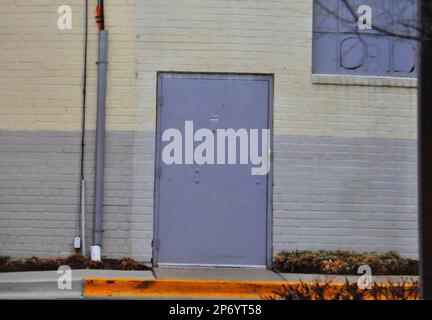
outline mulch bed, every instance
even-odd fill
[[[130,258],[125,257],[121,259],[104,259],[100,262],[95,262],[88,258],[79,254],[74,254],[66,258],[40,259],[36,257],[25,259],[12,259],[8,257],[0,256],[0,272],[10,272],[33,271],[43,271],[58,270],[59,266],[66,265],[73,269],[89,269],[122,270],[151,270],[150,268]]]
[[[277,255],[273,263],[273,270],[277,272],[288,273],[322,274],[341,275],[358,275],[358,268],[363,265],[367,265],[371,267],[373,275],[409,275],[413,276],[419,274],[419,264],[417,260],[405,258],[394,252],[382,253],[362,253],[347,251],[323,251],[304,251],[282,252]]]

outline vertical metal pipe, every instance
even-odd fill
[[[83,79],[82,102],[82,112],[81,135],[81,149],[80,172],[81,181],[80,188],[81,192],[80,197],[80,209],[81,231],[81,251],[83,256],[87,255],[86,254],[86,208],[85,197],[86,193],[85,188],[84,165],[85,159],[85,144],[86,122],[86,112],[87,80],[87,72],[88,50],[88,0],[85,1],[84,30],[84,54]],[[77,223],[77,230],[79,226]]]
[[[100,30],[99,35],[99,49],[98,68],[97,111],[96,145],[95,191],[94,204],[94,219],[93,246],[99,247],[99,251],[102,244],[103,225],[102,227],[103,217],[103,206],[104,184],[104,173],[105,151],[105,108],[106,98],[107,66],[107,48],[108,44],[107,33],[105,30]]]
[[[81,251],[83,256],[87,255],[86,254],[86,212],[85,193],[86,195],[85,188],[85,181],[83,178],[81,181]]]

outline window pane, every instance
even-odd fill
[[[313,65],[313,73],[330,74],[361,75],[407,77],[416,77],[416,56],[417,46],[415,40],[408,38],[416,35],[415,26],[417,12],[415,0],[333,0],[329,1],[323,0],[315,0],[314,7]],[[367,29],[367,21],[371,21],[372,29]]]

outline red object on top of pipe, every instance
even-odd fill
[[[96,8],[96,20],[98,27],[99,31],[103,30],[105,29],[105,25],[104,20],[105,22],[104,9],[104,0],[98,0]]]
[[[96,9],[96,22],[98,26],[99,31],[101,31],[103,28],[102,22],[102,18],[103,18],[101,14],[101,5],[99,4],[97,4]]]

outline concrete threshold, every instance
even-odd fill
[[[169,267],[155,267],[153,270],[154,274],[157,279],[173,279],[196,280],[221,280],[254,281],[276,282],[285,280],[280,275],[270,270],[261,268],[257,269],[251,268],[201,268],[185,267],[181,268]]]

